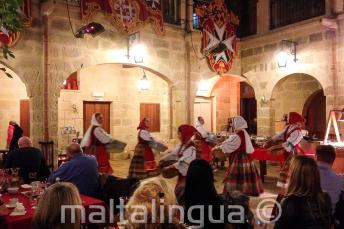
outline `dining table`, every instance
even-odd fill
[[[4,215],[6,216],[0,216],[0,229],[29,229],[33,227],[33,219],[35,211],[37,206],[32,206],[32,201],[30,198],[23,194],[22,190],[15,194],[10,194],[8,193],[2,194],[1,199],[4,204],[9,205],[10,199],[17,198],[19,203],[23,204],[25,208],[26,214],[18,216]],[[99,209],[95,209],[94,206],[103,206],[106,212],[106,222],[109,218],[109,209],[105,202],[101,200],[91,197],[84,195],[80,195],[82,202],[82,204],[85,210],[85,215],[87,228],[98,228],[96,226],[92,227],[92,224],[88,223],[88,217],[91,213],[95,213],[95,212],[99,213]],[[14,209],[9,209],[10,214]],[[53,207],[59,207],[57,206],[50,206]]]
[[[267,175],[267,161],[271,162],[280,163],[281,165],[286,161],[287,157],[283,154],[271,154],[266,148],[260,147],[256,147],[255,146],[254,151],[251,156],[253,158],[251,159],[257,160],[259,161],[260,175],[262,181],[264,184],[265,179],[264,178],[265,175]],[[314,157],[315,153],[316,152],[310,151],[306,151],[305,150],[304,155],[310,157]]]

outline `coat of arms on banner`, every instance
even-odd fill
[[[141,25],[148,23],[152,24],[154,29],[160,34],[164,34],[165,30],[162,12],[161,0],[80,0],[81,7],[81,11],[82,19],[86,21],[90,20],[93,15],[97,12],[103,12],[110,20],[116,27],[123,31],[128,33],[132,33],[138,30]]]
[[[224,4],[223,0],[214,0],[213,2],[202,5],[196,8],[196,13],[200,18],[202,29],[202,48],[209,61],[212,70],[216,72],[221,75],[227,72],[231,69],[233,62],[234,56],[236,52],[237,48],[237,42],[235,28],[239,24],[239,20],[233,13],[228,10]]]

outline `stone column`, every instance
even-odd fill
[[[257,4],[257,34],[263,34],[268,32],[269,31],[270,17],[270,4],[269,6],[270,1],[266,0],[259,0]]]

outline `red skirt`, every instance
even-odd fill
[[[256,167],[250,155],[244,152],[233,152],[229,157],[229,165],[224,181],[224,193],[234,191],[239,191],[247,195],[255,196],[259,196],[263,191],[263,186],[261,182],[260,176]]]
[[[100,173],[111,174],[113,173],[113,170],[109,162],[109,158],[108,154],[104,145],[97,145],[96,148],[96,154],[95,154],[98,164],[98,169]]]

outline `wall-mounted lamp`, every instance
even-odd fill
[[[296,49],[297,43],[293,41],[289,40],[282,40],[281,43],[281,51],[276,55],[277,59],[278,67],[280,68],[285,67],[283,68],[287,67],[288,60],[292,57],[293,58],[292,61],[297,62],[297,58],[296,56],[297,52]]]
[[[208,91],[209,90],[207,81],[206,80],[202,80],[199,82],[198,89],[200,91]]]
[[[262,103],[268,103],[269,101],[270,100],[266,98],[264,94],[260,99]]]
[[[134,58],[135,63],[143,63],[146,55],[146,50],[145,46],[141,43],[140,42],[140,32],[136,32],[136,33],[131,34],[128,36],[127,43],[127,56],[128,60],[132,55]]]
[[[149,82],[144,70],[143,68],[143,72],[144,74],[143,76],[140,80],[139,85],[141,90],[144,91],[149,90]]]

